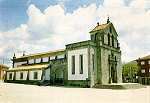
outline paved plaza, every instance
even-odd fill
[[[0,83],[0,103],[150,103],[150,86],[147,86],[147,88],[136,89],[122,90],[100,89],[88,88],[79,88],[63,87],[45,86],[27,85],[22,84],[4,83]]]

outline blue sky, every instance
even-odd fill
[[[150,40],[150,20],[149,22],[150,14],[150,0],[0,0],[0,58],[0,62],[2,62],[4,57],[6,64],[10,65],[9,62],[12,57],[14,52],[18,55],[22,55],[22,51],[26,51],[26,54],[34,53],[52,50],[64,48],[66,44],[90,39],[89,31],[93,29],[98,21],[102,24],[102,23],[106,23],[107,15],[109,15],[110,19],[113,23],[119,35],[119,39],[121,47],[122,53],[122,60],[127,62],[146,55],[150,55],[149,38]]]
[[[27,11],[28,7],[30,4],[34,4],[37,7],[42,11],[48,7],[48,6],[53,5],[57,5],[59,4],[64,6],[65,10],[65,12],[72,12],[76,9],[80,7],[87,6],[93,3],[96,3],[97,6],[102,5],[104,1],[105,0],[41,0],[43,1],[39,0],[1,0],[0,5],[0,19],[1,23],[3,26],[1,28],[2,31],[6,31],[10,29],[14,29],[15,28],[21,24],[23,24],[27,22],[28,18],[26,11]],[[130,0],[125,0],[126,5],[132,1]]]
[[[99,5],[103,3],[103,0],[41,0],[43,1],[39,0],[2,0],[0,3],[0,20],[2,24],[3,25],[1,29],[2,31],[6,31],[10,29],[13,29],[17,27],[21,24],[23,24],[27,22],[28,18],[26,11],[27,11],[29,5],[32,4],[33,4],[42,11],[48,7],[48,6],[52,5],[56,5],[60,4],[60,5],[64,6],[66,12],[74,12],[72,11],[78,8],[83,6],[87,6],[93,3],[96,3],[96,5]]]

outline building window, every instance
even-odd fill
[[[42,58],[43,62],[48,62],[49,61],[49,57],[46,57]]]
[[[9,79],[12,79],[12,73],[9,74]]]
[[[110,33],[112,33],[112,28],[110,26],[109,30],[110,28]]]
[[[83,55],[80,55],[79,58],[80,71],[80,74],[83,74]]]
[[[143,61],[141,61],[141,65],[144,65],[146,63]]]
[[[150,64],[150,60],[149,59],[148,64]]]
[[[36,72],[34,72],[34,79],[38,79],[38,73]]]
[[[34,64],[34,59],[31,59],[27,62],[30,64]]]
[[[112,45],[114,48],[114,36],[112,34]]]
[[[110,34],[108,32],[108,45],[110,45]]]
[[[23,79],[23,72],[21,72],[20,75],[20,79]]]
[[[145,73],[145,69],[143,69],[142,68],[141,73]]]
[[[51,55],[50,60],[54,60],[56,57],[57,56],[52,56]]]
[[[98,40],[97,39],[97,32],[94,37],[94,41]]]
[[[65,57],[65,55],[63,53],[62,55],[58,55],[57,58],[57,59],[61,59]]]
[[[119,44],[117,40],[117,48],[119,48]]]
[[[41,62],[41,58],[39,58],[35,60],[37,62],[35,63],[40,63]]]
[[[92,65],[94,71],[94,54],[92,54]]]
[[[104,43],[104,36],[102,36],[102,43]]]
[[[117,57],[115,55],[115,61],[117,61]]]
[[[18,62],[14,63],[14,67],[21,66],[22,65],[26,65],[27,63],[27,61],[22,61],[24,62]]]
[[[75,56],[72,56],[72,74],[75,74]]]

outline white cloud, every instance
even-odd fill
[[[140,9],[138,8],[142,9],[145,9],[149,7],[150,3],[150,1],[148,0],[132,0],[131,4],[130,2],[130,7],[133,7],[135,9]]]
[[[132,32],[134,33],[131,33],[131,38],[133,41],[138,40],[142,38],[142,36],[136,32]]]
[[[0,54],[3,54],[4,48],[5,47],[1,47],[0,50]]]
[[[119,35],[119,40],[121,44],[122,56],[123,61],[128,61],[133,60],[141,56],[144,56],[149,53],[150,48],[149,46],[150,40],[149,42],[150,36],[149,37],[150,29],[150,20],[149,22],[150,14],[150,10],[148,11],[147,1],[143,0],[143,2],[140,0],[132,0],[129,5],[125,5],[124,0],[105,0],[103,5],[96,7],[96,4],[92,4],[88,6],[81,7],[71,13],[65,13],[65,8],[60,5],[49,6],[42,12],[33,4],[29,6],[27,12],[29,19],[27,24],[23,24],[19,27],[13,30],[6,32],[1,32],[0,35],[1,39],[0,44],[1,47],[0,52],[0,56],[4,55],[8,55],[10,58],[13,54],[13,52],[19,51],[22,55],[22,51],[26,50],[28,53],[39,52],[57,49],[64,48],[66,44],[79,41],[90,39],[89,31],[93,29],[96,24],[99,20],[101,24],[106,22],[107,15],[109,14],[110,18],[117,30]],[[142,5],[138,8],[139,3]]]
[[[97,5],[93,4],[89,6],[84,8],[80,8],[76,10],[72,13],[67,13],[66,15],[64,10],[60,5],[50,6],[43,11],[45,12],[41,12],[38,8],[33,5],[30,5],[27,11],[27,13],[29,17],[27,24],[23,24],[16,28],[17,29],[6,31],[8,32],[1,32],[0,35],[1,38],[0,45],[6,45],[0,50],[1,52],[1,56],[6,55],[9,57],[12,57],[14,52],[19,52],[15,55],[19,56],[22,55],[23,51],[27,51],[26,53],[40,52],[45,51],[64,48],[66,44],[78,41],[87,40],[90,36],[88,32],[91,27],[92,24],[95,23],[94,16],[96,10],[96,6]]]
[[[43,13],[39,12],[41,11],[33,5],[30,5],[29,9],[28,10],[29,19],[28,23],[29,31],[32,35],[32,36],[36,36],[36,38],[42,39],[46,40],[43,38],[49,38],[49,43],[55,45],[59,46],[57,47],[62,47],[63,44],[63,48],[66,43],[69,43],[77,41],[85,40],[89,38],[89,29],[90,29],[92,24],[95,23],[95,18],[96,17],[92,16],[96,14],[96,6],[97,5],[93,4],[89,6],[84,8],[80,8],[76,10],[72,13],[63,13],[65,12],[63,8],[60,5],[50,6],[46,9],[45,9]],[[39,21],[39,24],[36,23]]]
[[[0,43],[1,51],[0,55],[1,57],[4,56],[12,56],[13,53],[15,49],[20,49],[19,47],[23,45],[21,44],[23,44],[25,40],[26,40],[31,36],[26,32],[27,28],[27,25],[25,24],[21,24],[23,25],[19,25],[21,26],[16,28],[17,29],[6,31],[8,32],[0,32]]]
[[[150,27],[150,22],[148,18],[150,18],[149,11],[147,11],[148,7],[148,3],[147,0],[132,0],[128,6],[121,3],[125,3],[123,2],[125,1],[121,0],[114,2],[111,3],[110,0],[105,0],[103,6],[99,6],[98,15],[99,13],[101,18],[102,17],[106,18],[106,15],[110,14],[110,18],[114,24],[118,32],[121,44],[122,54],[122,58],[124,61],[128,61],[133,60],[139,57],[144,56],[149,53],[148,50],[150,50],[149,46],[148,46],[150,42],[149,43],[150,35],[149,37]],[[110,6],[107,4],[114,4],[112,3],[116,3],[116,6]],[[103,19],[100,21],[105,22],[107,21]],[[140,5],[140,6],[137,5],[141,4]]]
[[[9,30],[8,32],[4,32],[1,34],[0,34],[2,38],[0,39],[4,38],[5,40],[7,37],[8,41],[10,39],[16,39],[14,40],[19,39],[26,39],[30,36],[29,35],[26,31],[27,29],[27,25],[23,24],[21,25],[19,25],[21,26],[13,30]]]
[[[124,6],[124,0],[104,0],[104,6],[109,7],[119,7]]]

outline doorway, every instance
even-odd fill
[[[111,83],[117,83],[116,69],[115,71],[115,69],[112,65],[111,70]]]
[[[58,69],[55,71],[55,75],[54,82],[56,84],[63,85],[64,83],[64,71],[62,69]]]
[[[115,74],[114,69],[115,68],[111,67],[111,83],[115,83]]]

